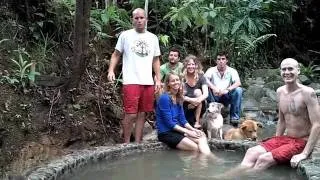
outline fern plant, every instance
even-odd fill
[[[300,74],[307,76],[310,80],[315,81],[313,80],[318,80],[320,75],[320,66],[318,65],[313,64],[313,62],[311,62],[306,66],[301,63],[300,64]]]
[[[113,31],[121,32],[122,30],[129,29],[132,27],[131,21],[127,11],[124,10],[115,6],[110,6],[106,9],[92,9],[91,12],[90,22],[91,30],[92,31],[96,34],[95,39],[98,40],[106,38],[110,38],[114,36],[108,35],[107,28],[112,24],[116,27]]]

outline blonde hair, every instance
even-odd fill
[[[164,83],[164,88],[165,92],[167,92],[172,99],[172,95],[173,96],[170,91],[169,83],[171,76],[175,76],[179,77],[180,83],[181,81],[181,86],[176,95],[176,101],[178,104],[182,104],[183,102],[183,91],[182,80],[181,76],[180,76],[176,73],[171,71],[171,72],[168,73],[165,78]]]
[[[197,57],[191,54],[189,54],[184,60],[183,65],[184,65],[183,69],[183,73],[184,81],[186,81],[187,71],[187,64],[192,60],[193,60],[196,66],[196,67],[194,75],[194,79],[199,80],[199,75],[204,74],[203,70],[202,70],[203,68],[201,63]]]

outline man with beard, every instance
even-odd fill
[[[180,52],[179,50],[175,48],[171,48],[168,55],[168,62],[160,66],[161,80],[163,83],[167,74],[171,73],[169,72],[174,72],[174,73],[179,75],[180,77],[182,73],[183,64],[180,62]]]

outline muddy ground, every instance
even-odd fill
[[[0,162],[1,176],[8,174],[20,174],[26,170],[40,165],[52,159],[74,150],[95,146],[108,144],[108,145],[121,142],[120,133],[120,126],[119,122],[122,117],[121,101],[120,96],[120,85],[111,84],[105,81],[104,73],[92,71],[88,69],[83,77],[79,88],[68,92],[61,92],[60,87],[45,87],[35,86],[27,88],[24,91],[20,88],[4,83],[0,83],[0,148]],[[6,67],[1,64],[0,68],[1,74]]]

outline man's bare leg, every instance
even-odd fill
[[[263,153],[267,153],[267,152],[262,146],[258,145],[253,147],[252,147],[247,150],[245,156],[242,161],[241,164],[241,166],[245,167],[252,168],[254,167],[260,155],[265,154]]]
[[[261,153],[256,160],[253,167],[250,167],[246,165],[250,165],[253,163],[248,163],[249,159],[243,159],[247,161],[248,162],[245,162],[243,161],[240,166],[226,173],[226,176],[231,178],[237,176],[241,175],[258,173],[261,171],[266,169],[276,164],[276,161],[274,160],[272,155],[271,152],[268,152],[262,153],[262,149],[259,148],[261,148],[265,149],[261,146],[254,149],[257,150],[258,148],[258,151],[261,150],[260,153]],[[256,158],[254,157],[248,157],[254,159]],[[253,152],[256,153],[257,153],[257,151]]]
[[[129,114],[125,113],[124,118],[121,123],[122,123],[123,134],[124,138],[124,143],[130,143],[130,138],[132,131],[133,123],[137,117],[137,114]]]
[[[141,143],[143,136],[143,131],[145,122],[146,114],[145,112],[139,112],[137,118],[135,125],[135,142],[140,143]]]
[[[276,162],[273,157],[271,152],[267,152],[260,155],[255,164],[253,168],[255,171],[259,171],[264,170],[276,164]]]
[[[238,176],[244,175],[249,173],[253,173],[257,171],[253,168],[256,164],[259,157],[267,152],[262,146],[258,145],[259,146],[252,147],[247,150],[245,156],[242,161],[241,164],[234,168],[222,174],[215,176],[217,178],[228,179],[232,179]]]

